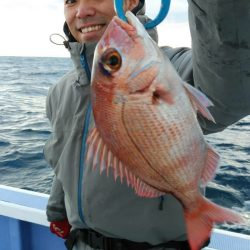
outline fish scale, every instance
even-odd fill
[[[149,159],[152,159],[152,165],[157,164],[161,158],[165,164],[171,156],[171,152],[167,155],[165,152],[172,151],[176,152],[176,155],[183,151],[184,146],[182,133],[186,132],[185,138],[190,141],[186,147],[190,147],[190,144],[192,144],[189,131],[188,126],[182,127],[183,123],[181,119],[182,118],[179,114],[178,120],[180,121],[176,124],[176,117],[172,113],[167,111],[164,105],[160,105],[157,107],[148,105],[148,107],[139,107],[140,103],[129,106],[133,106],[131,111],[128,107],[127,109],[128,119],[126,119],[126,126],[128,131],[134,132],[133,128],[134,124],[140,124],[139,127],[143,128],[144,133],[148,132],[148,136],[143,136],[139,133],[135,133],[131,136],[139,145],[140,143],[140,148],[144,149],[148,148],[150,152]],[[192,127],[197,124],[190,123],[189,126]],[[133,119],[131,119],[130,115],[133,112],[132,115]],[[151,154],[155,151],[158,154]],[[176,126],[173,126],[173,122],[175,122]],[[198,160],[195,154],[193,156]],[[174,128],[171,130],[168,128]],[[190,154],[190,151],[187,152]],[[175,154],[172,155],[175,157]]]

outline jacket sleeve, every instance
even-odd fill
[[[46,100],[46,115],[50,123],[52,128],[52,132],[44,147],[43,151],[45,159],[50,166],[54,169],[55,169],[59,158],[61,154],[62,148],[57,146],[58,142],[60,138],[59,138],[61,134],[59,133],[61,132],[56,129],[57,116],[56,112],[58,108],[57,107],[57,101],[59,97],[56,90],[56,86],[52,86],[49,90]]]
[[[54,86],[49,91],[46,101],[46,114],[52,126],[52,133],[46,144],[44,148],[44,155],[46,160],[54,170],[55,169],[60,153],[55,150],[55,145],[57,140],[56,137],[56,132],[54,128],[55,119],[53,110],[56,110],[57,105],[56,102],[57,99],[54,92]],[[46,211],[48,221],[52,222],[53,221],[61,221],[67,218],[64,200],[64,193],[63,188],[60,182],[55,175],[53,181],[47,206]]]
[[[64,197],[64,192],[61,184],[59,180],[58,180],[55,175],[54,177],[51,190],[50,195],[47,206],[46,212],[48,221],[52,222],[53,221],[61,221],[68,218],[67,217],[65,208]]]
[[[204,132],[208,133],[220,131],[244,117],[250,114],[250,32],[248,32],[250,20],[250,0],[213,0],[209,1],[199,0],[188,0],[189,4],[189,22],[192,39],[192,60],[194,85],[208,96],[215,105],[210,109],[216,121],[216,125],[201,117],[199,119]]]

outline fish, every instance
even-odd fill
[[[96,47],[94,55],[91,82],[91,100],[95,126],[89,134],[87,141],[88,147],[86,161],[93,165],[93,169],[99,167],[101,175],[105,170],[109,174],[112,170],[115,180],[125,181],[135,192],[138,196],[150,198],[159,197],[167,193],[171,194],[179,200],[183,207],[188,241],[192,250],[198,250],[210,236],[214,224],[224,222],[241,223],[243,219],[240,215],[230,209],[224,208],[210,201],[201,194],[200,187],[205,186],[214,178],[221,156],[206,142],[197,119],[198,112],[208,120],[215,122],[209,110],[213,104],[202,92],[182,80],[169,60],[150,37],[141,23],[131,12],[126,12],[127,23],[117,17],[113,18]]]

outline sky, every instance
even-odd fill
[[[1,33],[0,46],[0,56],[37,56],[60,57],[68,57],[69,55],[68,51],[62,46],[55,45],[50,42],[49,38],[51,34],[56,33],[63,34],[62,28],[64,23],[63,0],[13,0],[9,1],[0,1],[0,29]],[[175,47],[184,46],[190,47],[191,46],[187,15],[187,9],[188,7],[187,0],[172,0],[169,14],[162,24],[158,25],[159,37],[159,45],[166,45]],[[152,17],[156,16],[160,7],[160,0],[146,0],[147,8],[147,14]]]

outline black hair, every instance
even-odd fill
[[[141,14],[145,14],[145,0],[139,0],[139,5],[138,3],[137,7],[135,7],[132,11],[135,15],[142,11],[144,12]]]
[[[76,40],[71,33],[67,24],[66,21],[64,23],[63,30],[68,39],[68,42],[76,42]]]

